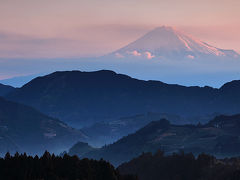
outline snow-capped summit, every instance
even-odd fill
[[[162,26],[154,29],[130,44],[110,54],[118,58],[131,57],[152,59],[155,58],[165,58],[169,59],[174,58],[189,59],[202,58],[213,57],[211,58],[218,57],[235,58],[239,57],[239,54],[232,50],[226,50],[217,48],[199,40],[183,33],[174,28],[166,26]]]

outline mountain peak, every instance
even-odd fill
[[[157,59],[155,58],[162,59],[192,59],[199,58],[205,59],[209,57],[212,58],[217,58],[221,57],[226,58],[235,58],[240,56],[234,50],[224,50],[210,45],[190,36],[183,33],[175,28],[168,26],[162,26],[158,27],[147,33],[135,41],[120,49],[110,54],[118,58],[136,58]]]
[[[155,32],[164,31],[171,31],[169,32],[173,31],[172,32],[176,31],[176,28],[175,27],[167,26],[161,26],[157,27],[151,31],[157,31]]]

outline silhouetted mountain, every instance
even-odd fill
[[[104,145],[112,143],[118,140],[122,137],[135,132],[146,125],[152,121],[156,121],[164,118],[175,124],[193,124],[197,122],[207,122],[215,117],[216,115],[207,116],[201,117],[197,117],[185,118],[175,115],[160,113],[152,113],[150,112],[145,114],[141,114],[133,116],[121,118],[108,122],[98,122],[88,127],[85,127],[81,129],[89,138],[88,139],[88,143],[96,147],[100,147]]]
[[[92,124],[96,122],[114,120],[121,117],[125,117],[143,113],[152,112],[174,114],[182,116],[203,116],[208,114],[212,114],[216,112],[222,114],[232,114],[240,112],[240,96],[239,91],[240,81],[234,81],[226,84],[218,90],[210,87],[188,87],[177,85],[171,85],[156,81],[146,81],[134,79],[128,76],[109,71],[104,71],[88,72],[72,71],[60,72],[56,72],[46,76],[36,78],[25,85],[6,96],[8,99],[25,104],[29,105],[50,116],[59,118],[65,122],[77,127],[81,127]]]
[[[88,143],[80,142],[78,142],[70,148],[68,154],[72,156],[75,155],[77,155],[79,157],[83,157],[85,154],[95,150],[97,150],[97,148],[95,148],[91,147]]]
[[[208,123],[204,125],[173,125],[168,121],[163,119],[159,121],[153,121],[143,128],[139,130],[135,133],[127,136],[110,145],[104,147],[100,149],[86,154],[86,157],[97,158],[103,158],[107,160],[116,165],[129,160],[139,155],[143,152],[155,152],[159,149],[163,150],[168,154],[182,150],[186,152],[193,152],[194,154],[198,154],[202,152],[209,153],[219,156],[227,156],[240,155],[240,115],[235,115],[233,116],[219,116],[214,119]]]
[[[82,132],[69,127],[64,123],[56,119],[47,116],[30,107],[16,103],[8,101],[0,97],[0,142],[1,144],[0,149],[1,155],[8,151],[13,152],[17,151],[22,152],[27,152],[32,154],[37,153],[43,153],[46,149],[52,152],[60,152],[70,147],[75,143],[80,140],[85,140],[85,136]]]
[[[121,118],[108,122],[98,122],[96,123],[91,126],[82,128],[81,131],[82,131],[89,137],[88,142],[90,144],[96,147],[100,147],[104,145],[112,143],[116,141],[122,137],[135,132],[146,125],[150,122],[156,120],[162,119],[163,118],[170,119],[174,122],[180,122],[185,120],[180,117],[175,115],[165,114],[151,113],[147,113],[145,114],[141,114],[133,116]]]
[[[200,154],[197,158],[191,153],[187,154],[183,152],[175,154],[168,156],[164,156],[163,151],[159,151],[155,154],[149,153],[144,153],[140,156],[130,161],[119,166],[118,169],[121,174],[126,174],[130,173],[138,176],[139,180],[228,180],[235,180],[240,179],[240,170],[239,172],[240,164],[240,158],[222,159],[217,159],[213,156],[204,154]]]
[[[0,96],[3,96],[13,91],[15,88],[12,87],[7,85],[4,85],[0,83]]]

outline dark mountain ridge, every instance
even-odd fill
[[[3,96],[13,91],[15,88],[11,86],[5,85],[0,83],[0,96]]]
[[[232,114],[240,112],[240,94],[238,93],[240,88],[240,81],[235,81],[228,83],[217,89],[209,87],[188,87],[177,85],[168,84],[158,81],[145,81],[132,78],[128,76],[116,73],[112,71],[102,70],[103,71],[89,72],[71,71],[57,72],[41,77],[36,78],[20,88],[8,94],[5,98],[18,102],[29,105],[50,116],[59,118],[65,122],[77,127],[81,127],[92,124],[96,122],[113,120],[117,118],[130,116],[142,113],[153,112],[174,114],[182,116],[201,116],[215,113],[226,114]]]

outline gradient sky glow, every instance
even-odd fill
[[[234,49],[240,53],[240,13],[239,9],[240,5],[240,1],[236,0],[167,0],[84,0],[4,0],[0,0],[0,58],[42,58],[65,57],[73,57],[96,56],[105,54],[121,47],[129,43],[153,28],[164,25],[173,26],[200,39],[220,48],[225,48]]]

